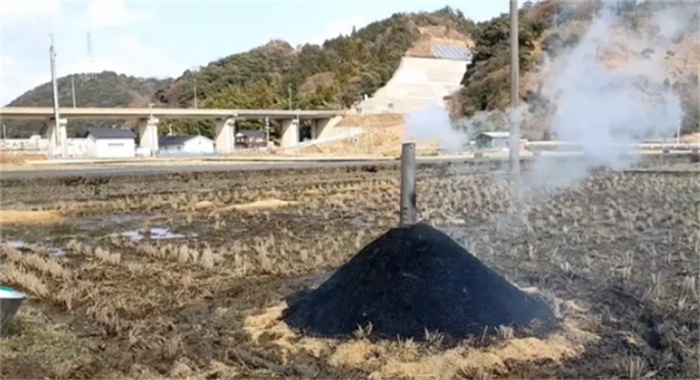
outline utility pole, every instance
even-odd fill
[[[292,83],[288,84],[288,104],[289,110],[292,110],[292,91],[291,84]]]
[[[518,16],[518,4],[517,0],[510,0],[510,46],[511,54],[510,77],[510,110],[509,114],[510,124],[510,167],[513,183],[513,198],[515,202],[518,220],[522,219],[523,212],[522,207],[522,195],[521,191],[519,146],[520,138],[520,117],[515,115],[518,107],[519,56]]]
[[[76,95],[75,90],[74,75],[71,75],[71,82],[72,98],[73,108],[76,108]]]
[[[52,151],[52,157],[59,151],[58,147],[60,144],[60,118],[59,105],[57,84],[55,64],[55,56],[54,41],[53,34],[50,34],[50,45],[49,49],[50,59],[50,65],[52,82],[53,94],[54,121],[55,123],[54,131],[54,136],[55,146],[51,147]]]
[[[515,117],[515,113],[518,106],[519,59],[518,20],[518,5],[517,0],[510,0],[510,47],[511,53],[510,76],[510,110],[509,114],[510,124],[510,170],[513,175],[518,175],[520,171],[519,152],[519,143],[520,127],[518,122]]]
[[[193,89],[194,95],[194,108],[197,109],[198,107],[197,90],[197,79],[195,76],[194,81],[194,85]]]
[[[3,122],[2,126],[3,136],[3,140],[6,140],[7,139],[6,132],[6,126]]]
[[[146,134],[148,134],[151,148],[151,157],[155,156],[157,152],[153,148],[154,144],[157,143],[158,139],[157,128],[153,128],[151,124],[154,118],[153,111],[154,103],[149,103],[148,105],[150,112],[149,120],[147,122],[147,129]]]
[[[269,145],[270,137],[269,128],[270,130],[269,117],[265,117],[265,123],[266,141],[266,149]]]

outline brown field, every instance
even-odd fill
[[[0,225],[29,224],[50,224],[59,222],[61,219],[60,213],[54,210],[0,210]]]
[[[26,161],[33,160],[46,160],[46,154],[22,153],[4,151],[0,151],[0,164],[5,165],[22,165],[26,163]]]
[[[526,290],[539,293],[550,300],[561,325],[546,336],[520,336],[507,326],[494,326],[496,333],[453,342],[444,342],[439,333],[426,333],[426,342],[377,340],[360,327],[354,337],[343,340],[305,337],[278,319],[288,296],[322,280],[369,242],[398,223],[398,170],[390,166],[254,172],[203,173],[9,180],[2,180],[2,210],[35,210],[63,216],[60,224],[2,223],[2,283],[29,294],[0,350],[1,378],[46,378],[69,379],[106,378],[420,378],[696,378],[699,368],[700,187],[696,163],[656,170],[652,165],[633,172],[600,172],[578,186],[525,204],[523,220],[514,221],[508,182],[501,174],[482,168],[470,174],[462,167],[420,166],[418,174],[419,219],[448,233],[482,261]]]

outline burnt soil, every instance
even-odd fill
[[[328,337],[350,336],[359,327],[371,326],[371,335],[382,338],[403,338],[424,339],[426,330],[458,339],[469,335],[482,334],[490,328],[502,325],[524,325],[536,320],[548,322],[555,320],[551,310],[542,298],[522,291],[485,265],[443,232],[423,223],[411,226],[392,229],[366,246],[317,289],[299,298],[284,311],[283,318],[286,323],[307,333]]]

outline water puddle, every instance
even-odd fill
[[[121,235],[130,239],[130,240],[137,241],[143,240],[148,235],[151,240],[177,239],[197,237],[197,234],[187,234],[177,233],[170,230],[166,228],[158,227],[153,227],[149,230],[150,234],[144,234],[141,230],[132,230],[124,232]]]
[[[54,257],[62,257],[66,255],[66,253],[65,249],[56,247],[52,247],[48,249],[48,252]]]
[[[6,244],[11,247],[17,249],[19,249],[27,247],[27,243],[21,240],[9,240],[11,241],[7,241]]]
[[[6,245],[15,249],[25,249],[31,251],[37,251],[37,248],[33,246],[22,240],[10,240],[5,242]],[[56,257],[61,257],[66,255],[66,252],[64,248],[56,247],[49,247],[45,249],[51,256]]]

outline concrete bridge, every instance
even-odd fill
[[[200,120],[212,120],[216,126],[215,137],[216,148],[219,153],[227,154],[234,150],[235,120],[269,119],[282,121],[282,147],[289,147],[299,143],[299,120],[312,120],[312,138],[324,138],[333,135],[333,129],[343,115],[343,111],[335,110],[292,110],[238,109],[192,109],[170,108],[59,108],[60,121],[56,122],[53,107],[1,107],[0,112],[0,120],[45,120],[48,125],[49,148],[55,155],[66,156],[67,137],[66,126],[68,119],[110,120],[119,120],[138,119],[139,147],[148,147],[154,152],[158,152],[158,126],[159,118]]]

